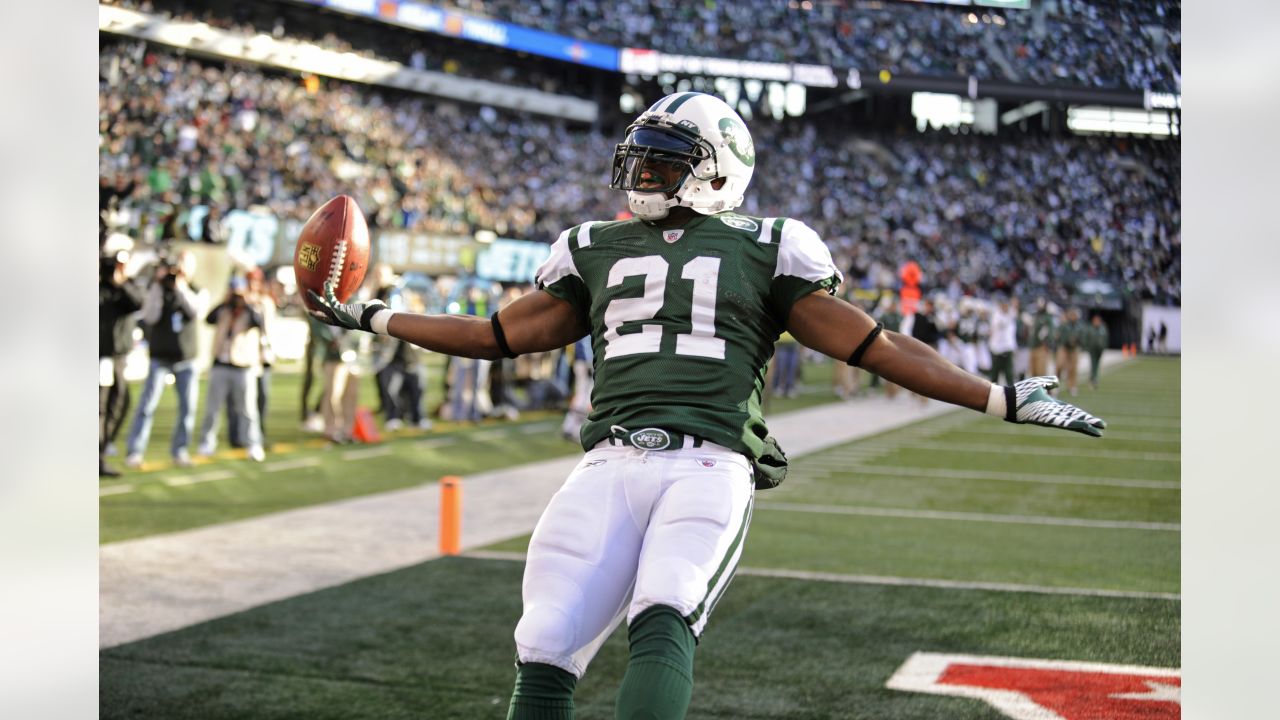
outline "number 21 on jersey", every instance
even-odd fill
[[[640,332],[620,336],[618,330],[625,322],[651,320],[656,316],[664,302],[670,265],[659,255],[620,259],[610,270],[607,287],[617,287],[628,277],[644,276],[644,291],[642,297],[613,299],[605,310],[605,360],[633,354],[659,352],[662,337],[662,326],[655,324],[642,324]],[[693,281],[691,332],[677,334],[675,352],[679,355],[725,359],[725,340],[715,336],[716,296],[720,258],[696,257],[684,265],[681,271],[681,278]]]

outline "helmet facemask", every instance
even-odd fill
[[[657,220],[667,217],[670,208],[681,204],[680,195],[690,181],[703,181],[715,179],[714,171],[707,177],[698,175],[698,169],[716,168],[715,152],[706,141],[696,133],[668,122],[660,116],[646,114],[628,128],[626,139],[616,146],[610,188],[627,190],[630,210],[643,220]],[[645,183],[642,177],[646,168],[653,172],[658,163],[677,170],[666,184],[659,186]]]

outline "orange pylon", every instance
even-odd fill
[[[456,476],[444,476],[440,482],[441,491],[440,506],[439,539],[440,555],[449,556],[460,554],[461,549],[460,535],[461,531],[461,515],[462,495],[461,478]]]

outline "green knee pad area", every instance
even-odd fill
[[[558,667],[541,663],[526,663],[518,666],[516,682],[507,718],[511,720],[571,720],[574,716],[573,695],[577,680],[574,675]]]
[[[620,720],[677,720],[684,717],[691,699],[693,683],[693,658],[696,641],[683,617],[671,607],[659,605],[647,608],[629,626],[630,660],[617,698],[616,717]]]

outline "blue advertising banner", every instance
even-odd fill
[[[309,0],[314,4],[353,14],[362,15],[411,28],[488,44],[513,50],[614,71],[619,67],[619,50],[613,47],[528,28],[504,22],[472,16],[411,0]]]

